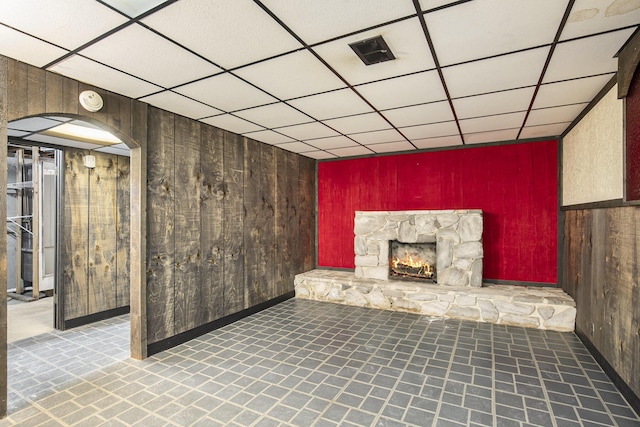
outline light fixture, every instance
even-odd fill
[[[85,167],[91,169],[95,168],[96,164],[96,160],[95,156],[91,155],[86,155],[85,157],[84,155],[83,162]]]
[[[366,65],[370,65],[395,59],[395,57],[382,37],[383,36],[378,36],[350,44],[349,45],[363,62]]]
[[[103,100],[101,96],[95,91],[88,90],[80,93],[79,97],[79,101],[83,108],[90,112],[96,112],[100,110],[103,106]]]

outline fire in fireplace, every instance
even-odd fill
[[[436,264],[436,243],[404,243],[393,240],[389,240],[389,277],[427,280],[435,282],[436,278],[435,270]]]

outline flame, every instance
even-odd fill
[[[412,256],[405,250],[405,258],[401,260],[397,257],[393,257],[392,262],[393,268],[398,268],[398,265],[406,266],[418,269],[422,269],[426,275],[432,275],[434,271],[434,267],[430,264],[422,260],[414,260]]]

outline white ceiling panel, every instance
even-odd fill
[[[527,119],[526,126],[534,126],[539,125],[573,121],[584,109],[589,104],[585,103],[580,104],[570,105],[565,106],[546,108],[534,110],[531,111]]]
[[[381,153],[396,152],[404,151],[415,150],[415,148],[412,144],[407,141],[399,141],[397,142],[369,145],[366,147],[377,153]]]
[[[454,146],[462,145],[462,138],[458,135],[450,135],[452,136],[439,137],[435,138],[417,139],[410,140],[418,149],[427,149]]]
[[[29,132],[14,130],[15,129],[8,128],[7,131],[7,136],[12,137],[22,137],[29,134]]]
[[[422,11],[426,11],[431,10],[435,8],[440,7],[451,4],[451,3],[455,3],[460,0],[421,0],[419,1],[421,8]]]
[[[357,95],[350,89],[341,89],[335,91],[309,96],[288,101],[288,103],[319,120],[345,116],[364,113],[372,111],[372,109]]]
[[[315,147],[319,149],[328,149],[341,148],[355,146],[360,145],[349,138],[341,135],[339,136],[309,140],[305,141],[306,143]]]
[[[300,153],[312,151],[315,151],[315,148],[308,145],[302,142],[296,141],[294,142],[285,143],[281,144],[278,144],[277,147],[284,149],[291,152]]]
[[[303,51],[290,54],[263,62],[235,71],[236,74],[264,89],[271,94],[284,100],[345,87],[343,82],[330,71],[315,57],[307,51]]]
[[[424,125],[401,128],[399,129],[409,140],[420,139],[454,135],[459,134],[456,122],[452,121],[450,122],[446,122]]]
[[[556,106],[583,103],[591,101],[595,96],[606,84],[611,79],[613,75],[598,76],[541,85],[537,95],[533,107],[535,109]]]
[[[519,128],[514,129],[509,129],[486,132],[478,133],[466,134],[464,135],[465,143],[469,144],[484,143],[507,141],[511,141],[515,140],[519,132]]]
[[[129,0],[103,0],[105,3],[110,5],[120,11],[131,17],[136,17],[143,13],[148,11],[157,6],[165,2],[167,0],[137,0],[133,1]]]
[[[440,64],[443,66],[543,45],[553,42],[567,4],[567,0],[486,0],[482,1],[472,1],[424,15]]]
[[[329,150],[328,151],[333,154],[340,157],[358,156],[374,154],[374,151],[363,146],[356,146],[354,147],[340,148]]]
[[[262,131],[253,132],[249,133],[245,133],[244,136],[254,139],[258,141],[273,145],[288,142],[292,142],[293,140],[292,138],[285,136],[274,131],[268,130],[264,130]]]
[[[6,56],[10,57],[37,67],[41,67],[49,63],[59,57],[67,53],[67,51],[51,44],[39,40],[30,36],[0,25],[0,54]]]
[[[280,128],[276,130],[295,139],[302,140],[332,136],[337,135],[337,132],[322,124],[317,122],[303,124]]]
[[[324,123],[344,134],[356,133],[387,129],[393,127],[388,123],[377,113],[370,113],[361,115],[347,117],[329,120],[325,120]]]
[[[520,111],[526,111],[531,101],[535,87],[524,88],[462,98],[457,98],[453,100],[454,108],[459,119],[506,113]]]
[[[438,74],[436,70],[412,75],[367,84],[356,87],[356,90],[361,94],[378,109],[388,109],[410,105],[419,104],[447,99]]]
[[[303,46],[273,19],[251,0],[181,0],[143,19],[144,23],[170,37],[174,40],[221,66],[228,69],[301,48]]]
[[[315,51],[324,59],[343,77],[353,85],[435,68],[435,65],[418,18],[413,18],[341,39],[314,47]],[[349,44],[371,38],[376,36],[382,36],[396,59],[371,65],[365,65],[351,48]]]
[[[83,142],[62,138],[46,135],[39,134],[35,134],[27,138],[27,140],[34,141],[45,144],[70,147],[81,149],[86,149],[91,150],[104,147],[103,145],[100,145]]]
[[[278,103],[239,111],[233,114],[263,126],[273,128],[305,123],[312,121],[308,116],[283,103]]]
[[[508,129],[522,126],[525,118],[525,112],[518,112],[514,113],[505,114],[468,119],[460,120],[460,124],[463,134],[489,131],[492,130]]]
[[[431,103],[394,109],[386,110],[382,112],[396,127],[401,127],[440,122],[445,121],[450,121],[454,119],[449,103],[445,101]]]
[[[566,122],[560,123],[535,126],[528,126],[523,128],[520,137],[521,139],[534,138],[538,138],[554,136],[559,136],[567,129],[571,122]]]
[[[195,119],[221,114],[223,112],[219,110],[170,91],[162,92],[139,99],[142,101],[171,112]]]
[[[361,133],[349,135],[349,137],[362,144],[373,144],[402,141],[406,139],[397,131],[393,129]]]
[[[70,50],[78,47],[96,38],[102,34],[126,22],[126,18],[96,1],[76,0],[66,0],[62,2],[57,0],[0,0],[0,22],[34,36]]]
[[[640,7],[637,0],[626,1],[624,0],[576,0],[568,20],[561,35],[560,40],[565,40],[577,37],[637,24],[640,23]]]
[[[263,0],[264,4],[281,19],[290,28],[308,44],[316,43],[390,21],[416,13],[410,1],[366,0],[352,0],[348,1],[340,0],[309,1],[303,2],[296,0]]]
[[[94,151],[112,154],[128,157],[130,157],[130,151],[128,147],[126,145],[122,144],[117,144],[119,145],[98,148],[93,150]]]
[[[98,63],[92,60],[77,55],[73,55],[65,60],[54,65],[49,70],[102,88],[117,93],[133,98],[137,98],[161,90],[160,87],[131,76]]]
[[[319,159],[317,160],[326,159],[336,158],[338,157],[334,155],[325,151],[314,151],[310,152],[306,152],[302,154],[305,156],[310,158]]]
[[[202,119],[202,122],[233,132],[240,134],[264,129],[262,127],[251,123],[243,119],[227,114],[223,115],[215,116],[210,118]]]
[[[449,67],[443,69],[444,77],[450,93],[453,98],[508,89],[512,89],[534,85],[538,82],[541,73],[550,48],[546,47],[522,52]]]
[[[23,131],[30,132],[36,132],[48,129],[55,126],[60,125],[59,121],[43,117],[33,117],[29,118],[11,121],[6,125],[10,129]]]
[[[631,35],[634,30],[628,29],[598,36],[594,36],[558,44],[556,48],[544,78],[543,83],[551,82],[611,72],[616,72],[618,67],[617,60],[614,56]]]
[[[111,65],[120,70],[167,88],[175,86],[188,81],[217,73],[220,69],[139,25],[134,24],[80,51],[81,54],[101,62]]]
[[[174,89],[174,91],[206,103],[228,112],[276,102],[276,98],[271,96],[236,77],[228,73],[224,73],[216,76],[205,79]]]

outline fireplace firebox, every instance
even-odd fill
[[[389,240],[389,277],[400,279],[423,280],[431,282],[436,282],[436,263],[437,259],[436,250],[436,243],[405,243],[394,240]]]

